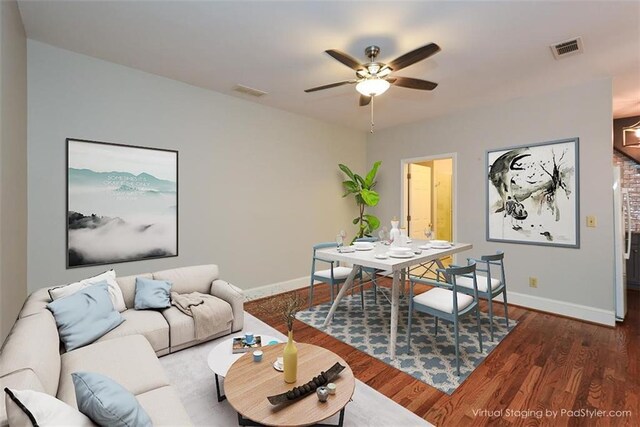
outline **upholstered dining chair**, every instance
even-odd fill
[[[325,243],[320,243],[313,246],[313,255],[311,271],[309,298],[309,307],[312,307],[313,297],[314,281],[320,281],[329,284],[331,300],[334,301],[334,285],[339,290],[339,285],[345,282],[354,267],[339,266],[339,262],[335,261],[325,260],[316,255],[317,250],[327,248],[338,247],[337,242],[329,242]],[[316,270],[316,261],[327,263],[330,265],[330,269]],[[364,297],[363,288],[360,282],[361,304],[364,311]],[[358,279],[362,282],[361,272]]]
[[[454,327],[455,350],[457,375],[460,376],[459,333],[459,319],[471,313],[475,313],[478,333],[479,349],[482,353],[482,337],[480,323],[476,274],[476,263],[471,261],[469,265],[460,267],[454,265],[444,269],[437,269],[439,279],[443,273],[451,282],[439,281],[411,276],[410,281],[409,309],[407,333],[407,354],[411,348],[411,334],[412,318],[414,310],[432,315],[435,319],[435,332],[437,336],[439,318],[452,322]],[[467,278],[472,281],[474,291],[474,296],[458,292],[459,288],[458,280],[462,278]],[[427,284],[435,287],[418,295],[414,295],[414,287],[415,283]]]
[[[383,271],[378,269],[366,267],[362,267],[362,272],[366,274],[370,277],[373,286],[374,296],[374,303],[378,304],[377,303],[377,295],[378,291],[377,274]],[[379,239],[375,237],[363,237],[361,238],[357,238],[354,242],[370,242],[375,244]]]
[[[485,255],[478,259],[469,258],[468,261],[475,261],[477,265],[477,271],[484,274],[477,274],[477,288],[479,298],[487,299],[490,322],[490,331],[491,341],[494,341],[493,305],[492,300],[502,293],[507,330],[509,326],[508,311],[506,289],[506,282],[504,266],[504,253],[498,250],[495,254]],[[473,283],[467,278],[461,277],[458,283],[459,291],[469,294],[473,294]]]

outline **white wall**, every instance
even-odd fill
[[[469,255],[487,254],[501,248],[506,254],[507,280],[512,302],[603,323],[611,323],[613,318],[613,225],[612,202],[612,92],[610,80],[601,80],[539,96],[515,99],[510,102],[437,118],[432,120],[379,131],[368,138],[368,162],[384,159],[384,167],[380,170],[378,191],[382,194],[377,213],[385,223],[401,212],[400,159],[457,152],[457,240],[472,243],[475,247]],[[487,242],[485,234],[485,210],[486,184],[485,153],[490,149],[576,137],[580,137],[580,249],[568,249],[528,245]],[[585,228],[585,215],[596,215],[598,228]],[[528,276],[537,276],[539,281],[537,290],[528,286]]]
[[[27,172],[27,51],[25,34],[16,1],[0,1],[0,343],[4,340],[14,322],[26,296],[27,282]]]
[[[66,208],[65,203],[65,138],[69,137],[179,150],[179,257],[113,265],[117,273],[123,275],[202,263],[218,263],[223,277],[245,289],[289,280],[309,275],[312,243],[332,240],[340,229],[347,228],[356,212],[352,200],[343,199],[338,163],[346,163],[359,170],[365,169],[365,133],[343,128],[74,53],[29,40],[28,44],[29,122],[28,150],[29,168],[29,290],[63,283],[106,270],[104,266],[66,270],[65,265]]]

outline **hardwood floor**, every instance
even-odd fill
[[[437,426],[485,425],[622,426],[640,426],[640,292],[629,291],[629,313],[624,323],[614,329],[509,305],[509,317],[518,320],[518,325],[453,394],[448,395],[298,320],[294,326],[296,341],[319,345],[338,354],[348,362],[357,378]],[[286,326],[274,315],[263,315],[257,308],[263,299],[246,303],[245,310],[286,334]],[[314,286],[314,302],[318,304],[329,300],[327,285]],[[495,304],[494,309],[498,315],[503,316],[502,306]],[[308,290],[296,291],[306,298]],[[611,415],[608,411],[627,411]],[[481,309],[486,310],[486,302]]]

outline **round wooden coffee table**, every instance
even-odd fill
[[[334,353],[321,347],[303,343],[295,343],[298,350],[298,363],[297,382],[292,384],[285,383],[283,373],[275,370],[272,363],[282,354],[285,343],[262,348],[264,353],[262,362],[254,362],[252,353],[245,354],[229,368],[225,381],[225,393],[228,401],[238,413],[239,425],[294,426],[305,426],[315,424],[341,411],[339,425],[342,425],[345,407],[354,393],[355,381],[352,370],[344,360]],[[275,406],[270,404],[267,397],[285,392],[296,386],[303,385],[316,376],[332,367],[337,362],[346,367],[334,381],[336,385],[336,393],[329,396],[327,402],[321,403],[314,392],[296,401]]]

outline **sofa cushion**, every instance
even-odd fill
[[[120,314],[126,321],[100,338],[98,341],[102,341],[125,336],[136,335],[142,335],[148,340],[152,347],[156,352],[169,348],[169,325],[161,313],[157,311],[147,310],[141,311],[130,309]]]
[[[91,372],[77,372],[72,374],[78,407],[81,412],[86,415],[98,425],[113,427],[152,427],[151,420],[144,409],[140,405],[134,395],[109,377]]]
[[[111,269],[100,274],[77,282],[65,285],[49,288],[48,293],[53,301],[72,295],[81,290],[94,285],[106,283],[109,295],[115,309],[119,312],[123,312],[126,308],[121,290],[115,279],[116,275],[115,271]]]
[[[187,426],[191,425],[191,421],[173,387],[162,387],[137,395],[136,397],[138,401],[150,417],[154,426]]]
[[[162,309],[170,307],[171,303],[170,297],[171,287],[171,283],[163,280],[156,280],[138,277],[136,280],[136,287],[134,305],[135,310],[156,309]]]
[[[106,281],[88,287],[68,296],[57,299],[48,304],[47,307],[54,315],[60,338],[68,351],[84,346],[93,342],[122,323],[124,319],[114,307],[110,296],[109,287]]]
[[[153,278],[157,280],[164,280],[172,283],[172,292],[183,294],[194,292],[199,292],[209,294],[212,282],[218,278],[219,273],[217,265],[205,265],[186,267],[156,272],[153,273]]]
[[[72,406],[77,408],[76,397],[71,374],[80,371],[88,371],[97,373],[107,376],[120,384],[127,390],[136,395],[164,386],[168,386],[169,382],[164,371],[149,342],[141,335],[133,335],[103,341],[66,353],[62,355],[62,366],[60,372],[60,383],[57,395],[59,399]]]
[[[25,368],[30,368],[36,375],[46,393],[55,395],[58,388],[59,376],[61,363],[59,339],[55,321],[52,315],[47,309],[36,314],[18,319],[14,325],[9,335],[6,339],[0,355],[0,376]]]
[[[59,400],[53,396],[40,392],[29,390],[21,390],[5,388],[6,397],[5,400],[7,411],[7,418],[10,426],[27,426],[38,425],[43,427],[47,426],[51,427],[54,426],[91,427],[96,426],[91,420],[76,409]]]
[[[136,277],[141,277],[151,279],[153,279],[153,275],[150,273],[141,274],[121,277],[116,277],[116,281],[118,284],[122,292],[126,307],[130,309],[134,308],[135,291],[136,281]]]
[[[36,314],[43,310],[46,310],[46,306],[51,300],[48,292],[48,288],[43,288],[45,289],[40,289],[31,293],[25,302],[22,309],[19,314],[18,318],[25,317],[31,315]]]
[[[24,368],[0,377],[0,390],[4,390],[4,388],[23,390],[27,389],[42,392],[44,392],[43,387],[33,370],[29,368]],[[3,427],[8,426],[7,413],[5,406],[5,399],[0,399],[0,426]]]

